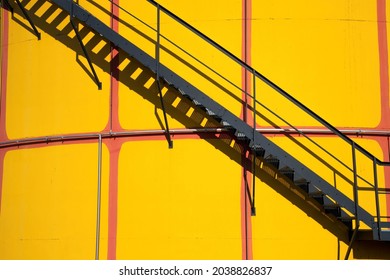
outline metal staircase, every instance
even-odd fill
[[[390,223],[385,216],[380,215],[379,196],[382,192],[387,194],[390,190],[378,187],[378,169],[384,166],[390,166],[390,162],[382,162],[362,147],[356,143],[270,80],[208,37],[154,1],[148,0],[150,4],[155,6],[157,13],[157,25],[156,56],[152,57],[129,40],[113,30],[96,17],[71,0],[50,0],[70,15],[71,19],[76,19],[83,25],[88,27],[110,43],[141,63],[155,73],[157,82],[163,82],[176,89],[185,98],[191,100],[195,106],[217,121],[234,135],[237,142],[241,143],[249,148],[255,159],[251,161],[255,165],[253,172],[266,166],[275,172],[275,176],[296,187],[303,194],[304,198],[309,200],[324,213],[337,222],[346,226],[350,233],[350,245],[358,237],[360,228],[362,222],[372,234],[372,240],[390,241]],[[352,151],[352,165],[350,169],[352,176],[353,197],[346,195],[332,184],[313,171],[307,163],[302,163],[284,149],[267,138],[256,127],[257,108],[267,109],[256,98],[256,92],[254,88],[254,94],[244,93],[254,104],[246,105],[246,109],[250,109],[255,117],[253,126],[216,101],[205,92],[199,89],[191,82],[176,74],[175,69],[171,69],[161,63],[159,59],[160,42],[159,17],[162,13],[175,21],[231,59],[251,74],[253,78],[253,87],[256,88],[256,81],[263,83],[272,89],[289,102],[316,120],[336,136],[345,142]],[[359,204],[358,196],[359,190],[363,188],[357,185],[364,180],[369,185],[369,189],[374,193],[376,209],[373,213],[366,210]],[[373,182],[368,182],[360,177],[357,170],[357,152],[373,162]],[[303,132],[290,125],[300,135],[305,136]],[[253,202],[252,207],[252,214],[255,215],[255,206]],[[100,82],[93,70],[98,86]],[[169,136],[169,129],[166,121],[167,132]],[[169,137],[170,148],[172,143]],[[88,61],[88,55],[84,49]]]

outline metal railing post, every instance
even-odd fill
[[[156,63],[156,71],[157,79],[159,79],[159,73],[160,55],[160,15],[160,7],[161,6],[157,5],[157,24],[156,33],[157,37],[156,38],[156,47],[155,51]]]
[[[355,142],[352,142],[352,154],[353,172],[353,177],[354,175],[353,182],[353,191],[355,206],[355,210],[356,228],[358,228],[360,224],[360,223],[358,211],[358,199],[357,174],[357,170],[356,153]]]
[[[254,71],[252,72],[253,80],[253,143],[257,143],[255,142],[256,128],[256,102],[257,104],[256,95],[256,76]]]
[[[377,160],[375,156],[373,159],[373,163],[374,181],[375,201],[376,205],[377,225],[378,237],[380,241],[381,239],[381,227],[380,222],[381,224],[380,217],[380,212],[379,197],[378,184],[377,165]]]
[[[161,26],[160,17],[160,13],[161,9],[159,4],[158,3],[156,7],[157,9],[157,28],[156,49],[156,83],[158,88],[160,99],[161,105],[163,112],[164,120],[165,124],[165,128],[168,144],[169,149],[173,148],[173,144],[170,133],[165,107],[163,96],[161,88],[159,71],[160,59],[160,24]]]

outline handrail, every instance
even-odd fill
[[[378,165],[385,166],[390,166],[390,162],[380,160],[360,145],[355,142],[327,121],[321,117],[309,108],[262,74],[242,60],[225,48],[203,33],[182,19],[177,16],[160,4],[153,0],[146,0],[150,3],[161,10],[166,14],[197,35],[203,39],[223,53],[236,62],[252,73],[261,80],[265,83],[308,114],[320,123],[326,127],[350,145],[354,145],[356,149],[372,160],[376,159],[375,160]],[[250,97],[254,97],[252,95],[248,94]]]

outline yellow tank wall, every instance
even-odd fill
[[[150,259],[336,259],[344,256],[348,246],[314,218],[276,182],[260,175],[256,179],[256,216],[250,217],[244,192],[242,156],[238,146],[225,134],[194,133],[191,128],[216,127],[217,123],[209,119],[186,100],[181,100],[173,89],[164,84],[162,90],[167,107],[169,125],[173,132],[174,148],[169,150],[163,130],[164,121],[154,75],[139,63],[119,52],[119,56],[98,36],[78,25],[103,88],[98,90],[69,21],[69,17],[46,0],[22,1],[43,36],[38,41],[16,4],[14,17],[5,9],[1,10],[1,27],[0,198],[0,259]],[[383,93],[384,82],[380,70],[383,64],[378,33],[378,9],[383,1],[260,1],[240,0],[196,1],[196,5],[189,5],[188,1],[163,0],[158,1],[241,59],[245,55],[248,62],[338,128],[388,130],[388,100]],[[241,92],[161,37],[161,62],[195,84],[238,116],[242,115]],[[287,138],[275,132],[266,136],[301,160],[352,197],[352,192],[346,181],[353,176],[316,147],[300,137]],[[155,55],[154,42],[156,35],[122,10],[103,0],[96,1],[80,0],[79,4],[151,55]],[[172,40],[183,40],[181,46],[222,72],[232,82],[241,87],[243,82],[243,70],[162,14],[160,31]],[[298,112],[263,84],[256,80],[257,99],[282,113],[297,127],[318,128],[320,124]],[[124,9],[132,12],[152,26],[156,26],[156,9],[144,0],[118,2]],[[388,160],[387,137],[361,136],[353,139],[380,159]],[[351,167],[351,151],[331,135],[318,135],[312,138],[339,155]],[[263,111],[263,118],[257,117],[258,128],[286,125]],[[359,173],[372,180],[371,163],[359,156]],[[361,193],[361,201],[365,208],[374,211],[376,206],[370,194]],[[340,175],[330,171],[321,160],[339,166]],[[312,153],[305,153],[296,145],[296,141],[307,144]],[[381,186],[386,184],[385,170],[380,169],[378,178]],[[381,197],[380,204],[383,216],[387,214],[386,197]],[[206,78],[190,67],[192,65],[205,72]],[[249,17],[245,23],[243,16],[245,3]],[[113,137],[111,133],[128,133],[125,137]],[[122,21],[117,22],[110,17],[114,12]],[[21,140],[20,146],[11,141]],[[179,63],[177,57],[188,64]],[[36,142],[23,144],[27,140]]]

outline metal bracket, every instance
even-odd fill
[[[40,33],[35,26],[33,22],[29,16],[26,9],[24,7],[19,0],[16,0],[17,3],[25,17],[28,21],[30,24],[30,25],[38,39],[39,40],[41,39],[41,35]],[[5,0],[5,1],[9,7],[11,7],[11,11],[13,14],[13,10],[9,3],[8,4],[8,0]]]
[[[102,84],[99,79],[94,68],[90,58],[84,44],[83,43],[80,35],[76,26],[74,22],[73,23],[72,15],[70,15],[70,22],[75,32],[77,38],[83,51],[86,58],[88,62],[91,69],[92,73],[94,77],[99,90],[103,89],[102,88]]]

